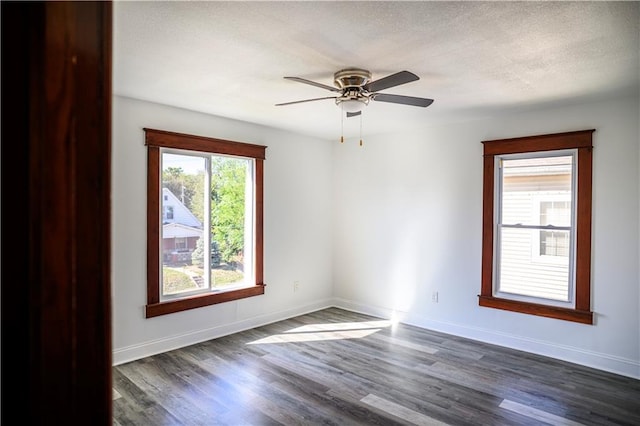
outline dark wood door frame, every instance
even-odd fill
[[[2,357],[2,419],[17,419],[26,424],[75,424],[112,425],[110,252],[111,248],[111,100],[112,4],[108,2],[2,2]]]

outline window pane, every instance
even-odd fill
[[[549,256],[559,256],[568,258],[570,246],[569,231],[540,231],[540,255]]]
[[[212,253],[211,261],[212,273],[212,287],[221,288],[250,283],[251,278],[253,225],[252,197],[252,160],[231,157],[217,156],[211,156],[211,219]]]
[[[541,228],[546,226],[572,228],[572,155],[502,159],[501,204],[499,231],[498,292],[530,297],[535,297],[570,302],[570,276],[571,230]]]
[[[560,261],[552,262],[539,262],[532,254],[532,246],[536,240],[536,234],[541,231],[534,229],[510,228],[502,228],[499,233],[501,252],[499,267],[499,292],[563,301],[569,301],[569,257],[559,257]]]
[[[201,291],[208,288],[208,277],[204,274],[205,268],[201,249],[207,238],[204,231],[204,197],[206,161],[203,157],[162,153],[162,236],[162,284],[161,295],[166,296]]]
[[[569,226],[571,225],[571,202],[566,200],[564,201],[546,201],[540,202],[540,225]],[[567,190],[567,197],[570,193]]]
[[[540,225],[570,226],[570,210],[560,213],[560,206],[549,205],[543,213],[541,208],[540,201],[554,200],[564,196],[563,201],[570,203],[571,198],[572,166],[572,156],[562,156],[558,157],[550,157],[503,160],[502,181],[502,224],[509,224]]]

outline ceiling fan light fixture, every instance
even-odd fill
[[[337,99],[335,103],[342,107],[343,111],[351,113],[358,112],[362,111],[368,103],[368,98],[364,97],[360,98],[354,98],[343,100]]]

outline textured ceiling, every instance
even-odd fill
[[[374,80],[405,69],[418,75],[421,79],[382,92],[435,99],[428,109],[380,102],[369,103],[362,115],[362,134],[384,133],[426,124],[483,117],[507,109],[517,109],[603,98],[631,91],[639,93],[640,2],[429,2],[331,1],[267,2],[115,1],[114,6],[113,88],[116,94],[275,127],[328,139],[338,138],[343,124],[347,133],[360,124],[358,117],[341,120],[340,110],[331,99],[277,107],[276,103],[335,95],[321,88],[288,80],[283,76],[295,76],[332,86],[334,72],[350,66],[370,70]]]

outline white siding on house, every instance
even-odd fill
[[[501,233],[501,239],[502,253],[499,273],[500,287],[501,292],[566,301],[568,300],[568,258],[562,263],[554,263],[541,259],[540,255],[536,257],[534,252],[539,245],[534,237],[540,230],[526,229],[502,228]]]
[[[163,238],[182,238],[195,237],[200,238],[204,235],[202,229],[194,227],[191,227],[177,223],[171,223],[163,226],[162,231]]]
[[[162,205],[163,207],[172,207],[173,211],[173,218],[163,218],[163,223],[179,223],[191,227],[202,228],[202,224],[170,190],[164,187],[162,193],[163,194]]]

